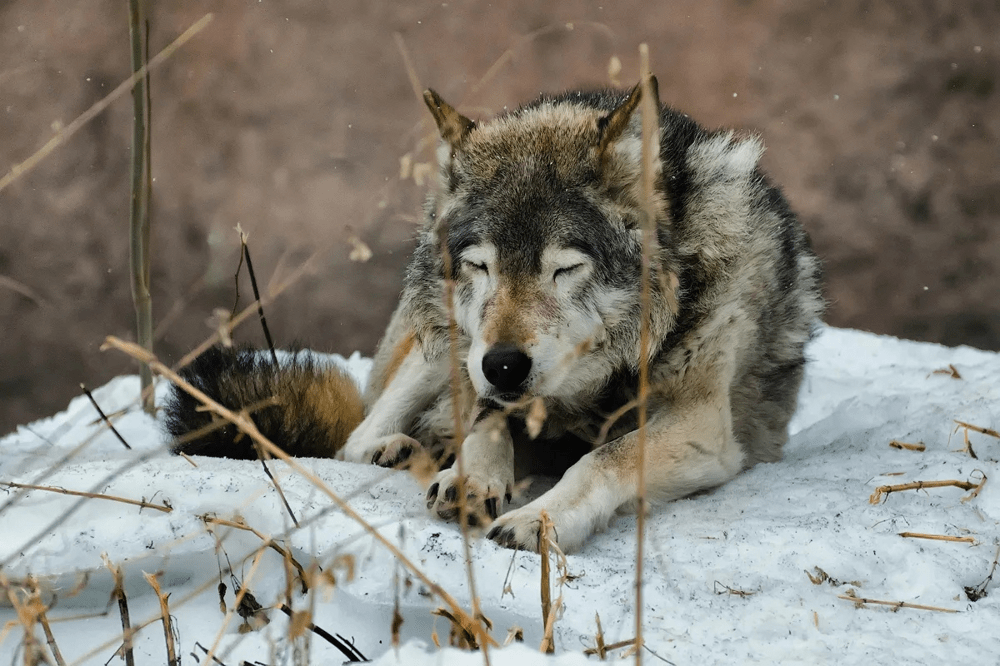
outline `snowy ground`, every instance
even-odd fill
[[[658,508],[649,521],[644,595],[646,644],[655,655],[676,664],[789,663],[991,663],[1000,653],[1000,572],[976,603],[964,591],[986,580],[1000,541],[1000,440],[972,431],[973,459],[954,420],[1000,429],[1000,355],[966,348],[953,349],[827,328],[808,350],[812,359],[783,462],[758,466],[720,489]],[[257,632],[238,633],[239,617],[225,623],[216,587],[227,554],[239,580],[267,607],[285,595],[285,563],[268,549],[254,570],[252,556],[262,542],[254,535],[217,526],[210,535],[200,516],[239,517],[263,534],[281,537],[304,567],[315,561],[337,577],[337,585],[293,600],[297,610],[313,604],[315,625],[350,638],[364,655],[383,664],[480,664],[482,656],[457,652],[429,653],[433,630],[446,642],[449,623],[428,613],[440,605],[413,576],[400,569],[391,555],[306,481],[275,461],[272,465],[303,528],[288,531],[290,519],[257,463],[197,458],[197,466],[166,453],[156,422],[133,409],[115,421],[132,452],[98,424],[89,402],[81,396],[55,417],[26,426],[0,441],[0,481],[47,485],[169,504],[169,513],[114,502],[4,489],[0,497],[0,575],[17,582],[32,574],[41,578],[53,635],[67,663],[106,664],[120,644],[121,628],[117,605],[108,603],[113,583],[100,555],[122,566],[133,626],[159,615],[157,599],[140,572],[160,572],[178,634],[178,653],[189,665],[217,641],[222,662],[293,663],[285,616],[272,609],[270,624]],[[540,657],[539,557],[476,540],[471,546],[477,590],[500,643],[515,624],[524,630],[526,644],[491,653],[492,664],[583,664],[582,650],[593,645],[599,612],[607,644],[634,636],[635,517],[623,516],[567,560],[574,579],[563,587],[564,612],[555,627],[556,659]],[[307,460],[308,467],[394,542],[430,577],[467,606],[469,597],[460,535],[454,526],[425,517],[421,489],[409,475],[344,463]],[[984,474],[989,480],[977,496],[955,487],[898,492],[873,505],[868,498],[880,485],[951,479],[978,483]],[[0,606],[0,665],[19,661],[24,633],[5,594]],[[127,407],[137,394],[137,378],[123,376],[93,393],[107,413]],[[136,636],[136,663],[166,663],[165,640],[157,622]],[[345,657],[315,634],[311,639],[312,663],[340,663]],[[837,597],[846,594],[958,611],[864,606]],[[390,623],[397,590],[404,621],[399,655],[390,650]],[[901,537],[903,531],[973,538],[972,544]],[[889,447],[891,440],[926,444],[923,452]],[[355,568],[352,582],[336,558],[352,554]],[[356,357],[349,364],[360,377],[368,366]],[[952,364],[962,378],[934,372]],[[831,578],[813,584],[817,566]],[[232,608],[233,586],[227,575],[227,605]]]

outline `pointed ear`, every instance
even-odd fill
[[[644,86],[641,80],[631,91],[627,99],[615,109],[598,121],[598,129],[600,134],[599,147],[599,153],[604,154],[607,148],[622,136],[630,121],[633,114],[639,106],[642,99]],[[654,103],[654,108],[659,109],[658,84],[655,76],[650,75],[648,84]]]
[[[475,127],[475,123],[461,114],[457,110],[442,99],[435,91],[429,89],[424,91],[423,96],[426,104],[433,116],[443,140],[456,149],[468,133]]]

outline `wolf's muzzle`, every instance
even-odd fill
[[[519,388],[529,374],[532,366],[532,359],[515,346],[506,344],[498,344],[491,348],[484,356],[482,362],[482,371],[488,382],[503,394],[520,393]]]

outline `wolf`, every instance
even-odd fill
[[[377,351],[363,399],[365,415],[316,400],[302,383],[322,381],[306,372],[282,383],[280,371],[267,370],[264,391],[281,388],[287,395],[266,420],[276,425],[272,440],[291,451],[389,467],[407,466],[428,455],[436,473],[426,492],[427,507],[435,516],[487,527],[486,536],[504,547],[538,550],[543,511],[554,527],[551,536],[565,552],[579,548],[617,512],[640,509],[639,479],[650,502],[664,502],[721,485],[752,465],[780,459],[804,370],[804,349],[823,313],[820,264],[803,229],[782,194],[758,167],[764,148],[759,137],[727,130],[709,131],[659,101],[655,77],[627,90],[576,91],[546,96],[491,119],[472,121],[429,89],[423,96],[440,133],[438,186],[432,189],[400,299]],[[523,506],[514,506],[518,480],[537,472],[560,477],[552,488]],[[224,392],[258,372],[244,363],[242,375],[208,363],[223,379],[208,383]],[[237,409],[263,399],[263,392],[240,389]],[[643,133],[640,105],[644,94],[652,119]],[[233,444],[227,439],[208,448],[221,455]],[[202,445],[188,436],[185,450],[196,453]],[[179,437],[186,431],[180,417],[173,432]]]
[[[445,520],[492,518],[486,537],[509,548],[537,550],[543,510],[552,522],[555,540],[565,550],[577,549],[618,511],[637,509],[640,475],[649,500],[660,503],[723,484],[755,463],[779,460],[803,375],[804,349],[822,315],[821,268],[807,235],[780,191],[758,167],[764,146],[757,136],[704,129],[687,116],[659,103],[655,78],[628,91],[577,91],[544,96],[515,110],[478,122],[465,117],[430,89],[423,96],[439,130],[439,185],[428,197],[425,222],[406,273],[400,301],[377,352],[365,398],[365,418],[335,455],[342,460],[396,467],[419,450],[452,451],[454,460],[436,475],[425,494],[429,511]],[[509,509],[519,470],[527,464],[576,458],[551,489],[522,507]],[[652,97],[656,123],[647,137],[653,157],[644,175],[640,103],[645,88]],[[643,225],[652,215],[647,278],[643,297]],[[639,465],[639,438],[645,438],[644,464]]]

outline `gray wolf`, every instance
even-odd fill
[[[757,462],[779,460],[803,375],[804,347],[823,311],[819,266],[806,234],[778,189],[770,184],[757,165],[764,149],[759,138],[704,130],[688,117],[660,104],[653,165],[655,229],[650,275],[647,357],[640,359],[641,229],[644,207],[641,166],[641,85],[630,91],[573,92],[545,97],[491,120],[472,122],[430,90],[424,97],[440,131],[440,183],[426,204],[426,220],[406,275],[401,300],[378,349],[366,399],[366,417],[336,456],[344,460],[393,466],[421,448],[444,449],[466,428],[456,452],[460,460],[438,473],[427,491],[428,508],[443,519],[457,519],[460,465],[470,514],[494,519],[486,536],[507,547],[537,549],[541,510],[548,512],[561,548],[576,549],[617,511],[636,507],[638,474],[644,474],[649,499],[663,502],[722,484]],[[586,451],[550,490],[523,507],[508,511],[521,455],[529,462],[551,450],[581,450]],[[637,467],[639,364],[649,364],[645,468]]]
[[[577,549],[618,511],[635,510],[640,473],[651,502],[662,502],[721,485],[757,462],[779,460],[803,375],[804,349],[823,311],[820,268],[806,235],[780,191],[760,171],[761,139],[725,130],[709,131],[655,99],[658,129],[652,133],[652,173],[642,176],[641,85],[629,91],[570,92],[541,98],[490,120],[472,121],[429,90],[424,97],[440,133],[438,187],[433,189],[399,303],[380,344],[364,399],[365,417],[345,441],[331,439],[330,450],[339,459],[390,467],[404,465],[428,451],[442,465],[425,493],[428,509],[442,519],[489,525],[486,536],[506,547],[536,550],[542,510],[552,519],[556,541],[565,550]],[[516,483],[524,473],[542,471],[562,475],[554,487],[522,507],[510,508]],[[647,345],[642,346],[642,225],[648,210],[655,219],[648,285]],[[648,371],[644,466],[638,465],[640,374],[643,363]],[[459,492],[465,495],[465,511],[459,513]],[[654,78],[647,89],[657,97]]]

